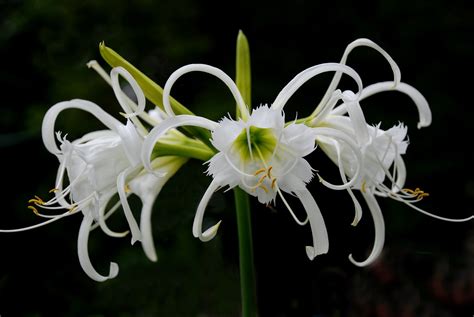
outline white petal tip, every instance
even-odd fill
[[[306,252],[309,259],[312,260],[314,259],[316,255],[315,252],[314,248],[309,246],[306,246]]]
[[[117,276],[119,271],[119,267],[117,263],[113,262],[110,263],[109,274],[108,279],[112,279],[116,277]]]
[[[372,260],[369,261],[369,259],[365,260],[366,261],[359,262],[355,260],[354,259],[351,253],[348,257],[350,262],[356,266],[360,267],[364,267],[372,263],[374,261]]]
[[[217,233],[219,227],[222,221],[219,221],[217,224],[209,228],[200,236],[200,240],[204,242],[205,242],[209,241],[213,239]]]
[[[96,60],[92,60],[90,61],[86,64],[87,67],[90,68],[98,64]]]
[[[318,250],[317,252],[315,248],[310,246],[306,246],[306,252],[309,259],[312,260],[317,256],[323,254],[327,253],[328,250]]]
[[[151,253],[148,253],[146,254],[149,260],[153,262],[157,262],[158,260],[158,258],[155,252]]]
[[[352,221],[351,226],[353,226],[353,227],[357,226],[360,220],[360,218],[354,218],[353,223]]]

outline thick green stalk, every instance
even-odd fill
[[[256,288],[254,262],[253,257],[252,230],[249,197],[242,189],[235,187],[234,192],[237,220],[239,247],[240,275],[242,310],[242,316],[246,317],[257,316]],[[236,83],[247,106],[250,106],[251,100],[250,59],[249,46],[246,38],[242,31],[239,31],[237,42],[236,65]],[[238,117],[241,114],[237,113]]]
[[[246,317],[257,316],[256,289],[253,254],[252,231],[249,197],[242,189],[235,187],[234,192],[237,220],[239,247],[240,275],[242,309],[242,316]]]

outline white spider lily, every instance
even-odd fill
[[[142,134],[147,130],[136,131],[144,126],[131,123],[137,115],[142,113],[145,105],[145,99],[141,90],[129,73],[122,69],[113,69],[111,83],[118,100],[125,112],[125,116],[129,119],[125,125],[104,111],[94,103],[79,99],[58,103],[50,108],[43,119],[42,132],[43,141],[47,150],[56,156],[60,163],[58,170],[54,191],[54,198],[44,202],[39,196],[29,201],[35,206],[29,206],[37,215],[49,219],[42,223],[24,228],[9,230],[1,230],[1,232],[14,232],[27,230],[51,223],[69,215],[75,214],[81,211],[84,217],[80,227],[78,239],[78,252],[80,264],[87,275],[97,281],[103,281],[115,277],[118,273],[118,264],[111,262],[108,276],[100,275],[92,266],[88,253],[88,237],[94,221],[99,224],[103,231],[107,234],[114,237],[124,237],[128,232],[114,232],[107,227],[105,220],[108,216],[105,212],[109,200],[118,193],[132,236],[132,244],[136,241],[141,239],[141,232],[128,204],[127,197],[128,188],[126,183],[141,171],[141,161],[139,155],[143,141]],[[80,109],[92,114],[104,124],[109,130],[96,131],[85,135],[81,138],[72,142],[54,131],[55,122],[57,117],[63,110],[73,108]],[[118,74],[122,75],[131,85],[138,99],[138,104],[133,108],[123,93],[118,83]],[[37,208],[48,210],[65,210],[65,212],[54,215],[40,213]],[[68,178],[68,186],[63,185],[65,176]],[[117,206],[110,209],[109,214],[115,210]],[[56,141],[60,142],[59,148]]]
[[[306,247],[307,255],[311,259],[320,254],[327,253],[329,245],[326,228],[320,211],[313,197],[305,186],[313,178],[312,166],[303,158],[314,150],[314,130],[302,124],[292,123],[286,125],[283,111],[262,106],[249,113],[235,84],[227,75],[217,68],[200,64],[193,64],[182,67],[172,74],[166,83],[163,94],[163,104],[170,117],[152,130],[144,142],[142,156],[144,167],[151,171],[150,156],[157,141],[170,129],[187,125],[205,128],[212,132],[211,142],[218,152],[209,162],[208,173],[213,176],[213,180],[203,196],[198,206],[193,226],[193,235],[206,242],[214,237],[217,232],[220,222],[202,232],[202,222],[205,209],[213,193],[220,188],[227,186],[231,188],[238,186],[252,196],[256,196],[261,203],[268,204],[275,201],[278,194],[297,223],[303,225],[309,221],[312,231],[313,245]],[[181,115],[175,116],[170,106],[169,99],[170,90],[175,81],[184,74],[193,71],[200,71],[209,73],[221,79],[229,88],[237,102],[242,118],[237,121],[230,118],[224,118],[220,121],[216,122],[197,116]],[[305,221],[300,221],[294,214],[284,197],[283,192],[295,195],[301,202],[308,216]],[[313,74],[329,71],[343,71],[357,77],[354,71],[346,66],[332,63],[322,65],[314,69]],[[352,147],[356,156],[358,155],[357,146],[344,134],[332,129],[320,128],[319,133],[331,135]]]
[[[332,129],[344,134],[357,145],[362,156],[362,160],[354,154],[353,148],[329,135],[318,134],[315,139],[323,150],[339,168],[341,177],[344,184],[336,186],[326,181],[320,177],[321,182],[332,189],[347,189],[354,203],[355,209],[355,216],[352,225],[357,225],[362,215],[362,209],[351,189],[356,189],[360,190],[371,212],[375,227],[375,241],[370,255],[365,261],[359,262],[354,260],[350,254],[349,258],[355,265],[362,266],[370,264],[377,258],[383,248],[385,228],[382,213],[374,195],[389,197],[402,202],[423,213],[438,219],[449,221],[466,221],[472,219],[474,216],[463,219],[453,219],[437,216],[427,212],[412,204],[429,195],[419,189],[412,190],[403,188],[405,183],[406,171],[402,156],[406,151],[408,144],[406,137],[407,129],[402,123],[386,131],[380,129],[380,125],[373,127],[367,124],[359,102],[365,98],[377,93],[385,91],[400,91],[411,97],[418,109],[420,120],[418,124],[418,128],[429,126],[431,122],[431,111],[425,98],[414,88],[400,81],[400,70],[391,57],[382,49],[370,40],[364,39],[359,39],[350,44],[346,49],[340,64],[345,64],[348,55],[357,46],[368,46],[380,52],[388,61],[394,74],[394,80],[390,82],[382,82],[371,85],[356,94],[350,91],[342,92],[336,88],[343,72],[337,72],[320,104],[306,121],[311,126],[317,131],[322,127]],[[283,89],[274,104],[277,109],[283,108],[284,101],[289,99],[293,93],[311,77],[308,73],[311,68],[300,73]],[[383,183],[386,179],[392,183],[389,187]],[[335,107],[339,100],[343,102],[340,106]],[[360,173],[355,173],[361,166],[362,161],[362,168]],[[350,76],[357,81],[358,77]],[[389,171],[393,165],[393,172]],[[358,82],[359,88],[363,85]]]

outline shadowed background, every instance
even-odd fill
[[[102,40],[162,86],[174,69],[189,63],[207,63],[220,68],[233,77],[235,73],[235,39],[240,28],[249,38],[252,62],[252,106],[271,102],[287,82],[300,71],[315,64],[339,61],[347,43],[364,36],[381,45],[399,63],[403,81],[417,88],[428,100],[434,115],[431,127],[416,130],[417,113],[411,101],[401,94],[387,93],[370,98],[363,104],[368,121],[388,128],[400,121],[408,123],[410,142],[406,159],[408,172],[407,187],[420,187],[431,195],[419,205],[436,214],[460,218],[474,213],[474,194],[471,79],[460,79],[472,72],[474,10],[462,1],[432,1],[314,2],[295,0],[282,5],[267,1],[226,3],[183,0],[167,2],[139,0],[132,5],[113,1],[85,1],[65,4],[59,1],[0,1],[0,88],[2,99],[0,122],[0,147],[3,170],[0,228],[18,228],[40,221],[26,208],[28,199],[36,194],[45,198],[54,184],[57,160],[43,148],[40,132],[41,120],[47,109],[57,102],[77,98],[92,100],[117,117],[120,110],[110,87],[84,65],[93,58],[105,66],[98,53],[98,43]],[[116,279],[102,283],[93,282],[82,271],[75,253],[80,214],[30,232],[0,235],[0,316],[238,316],[240,308],[237,237],[232,193],[217,192],[206,211],[206,222],[223,221],[216,239],[205,244],[192,237],[191,227],[195,209],[210,180],[200,162],[192,161],[179,171],[164,188],[157,201],[152,223],[159,260],[156,264],[147,260],[138,243],[131,247],[129,238],[112,239],[97,231],[90,235],[91,260],[99,272],[106,272],[110,260],[118,263],[121,271]],[[331,192],[314,180],[309,187],[320,206],[328,228],[330,252],[309,262],[303,247],[311,241],[309,227],[298,227],[280,203],[273,209],[253,203],[254,240],[260,316],[457,316],[471,316],[474,312],[474,223],[452,224],[428,218],[395,201],[380,200],[386,223],[386,243],[380,261],[368,268],[355,268],[346,257],[350,253],[362,261],[373,245],[373,225],[367,209],[358,228],[350,227],[354,210],[347,192]],[[234,101],[224,85],[216,79],[200,73],[182,77],[171,93],[195,113],[217,119],[234,110]],[[359,72],[365,85],[391,79],[391,70],[381,56],[365,47],[355,50],[347,62]],[[310,81],[292,98],[285,109],[287,119],[308,115],[320,100],[330,80],[329,74]],[[56,127],[72,139],[102,126],[92,116],[71,109],[60,116]],[[336,167],[318,151],[309,158],[313,167],[330,180],[338,181]],[[117,215],[110,225],[118,229],[126,228],[123,216]],[[343,88],[355,89],[350,81],[342,81]],[[135,210],[139,210],[138,200],[133,200]]]

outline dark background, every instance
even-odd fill
[[[306,1],[274,2],[152,1],[142,0],[131,3],[112,1],[61,2],[48,0],[0,1],[0,90],[2,98],[0,121],[0,147],[2,163],[1,228],[15,228],[35,223],[39,220],[26,208],[28,199],[35,195],[45,196],[54,183],[57,160],[44,149],[40,135],[41,120],[47,108],[59,101],[78,98],[94,101],[115,115],[119,110],[111,89],[84,64],[91,59],[99,60],[98,43],[103,40],[162,86],[172,71],[185,64],[200,62],[217,66],[233,77],[235,72],[235,41],[239,28],[248,36],[252,53],[253,105],[271,102],[286,83],[298,72],[320,62],[338,62],[347,43],[364,36],[383,46],[400,65],[403,81],[419,89],[430,102],[434,122],[428,129],[416,130],[417,114],[411,101],[401,94],[389,93],[371,98],[364,105],[368,121],[387,128],[401,120],[409,125],[410,146],[406,157],[409,188],[420,187],[431,194],[419,205],[436,214],[460,218],[474,213],[473,141],[472,71],[474,12],[469,1]],[[236,224],[231,193],[216,193],[205,215],[210,222],[224,219],[218,237],[206,244],[192,237],[191,227],[195,209],[209,181],[201,162],[188,163],[167,185],[159,197],[153,220],[159,263],[148,262],[139,245],[130,246],[129,239],[110,239],[98,231],[91,234],[90,247],[91,259],[99,272],[106,272],[110,260],[118,262],[121,271],[116,279],[102,283],[93,282],[82,272],[77,259],[76,245],[80,214],[30,232],[0,235],[0,316],[239,316],[240,302]],[[444,223],[422,215],[395,201],[380,200],[386,223],[386,243],[380,261],[368,268],[356,268],[346,259],[349,253],[362,260],[373,245],[373,226],[368,210],[357,228],[351,228],[352,204],[345,192],[331,192],[314,180],[309,186],[325,217],[331,245],[329,253],[309,262],[303,249],[310,239],[309,227],[298,227],[284,208],[269,209],[255,203],[252,211],[260,316],[444,316],[472,316],[474,312],[474,234],[472,222],[465,224]],[[234,110],[233,100],[223,85],[209,76],[197,74],[184,77],[173,90],[173,95],[198,114],[217,119]],[[379,55],[363,47],[352,54],[348,63],[358,71],[365,84],[391,79],[390,68]],[[322,76],[305,85],[287,104],[287,119],[309,114],[323,94],[331,76]],[[72,110],[61,115],[57,127],[74,138],[101,126],[87,114]],[[312,166],[330,179],[337,180],[334,166],[319,152],[310,157]],[[114,228],[124,228],[124,221],[118,217]]]

